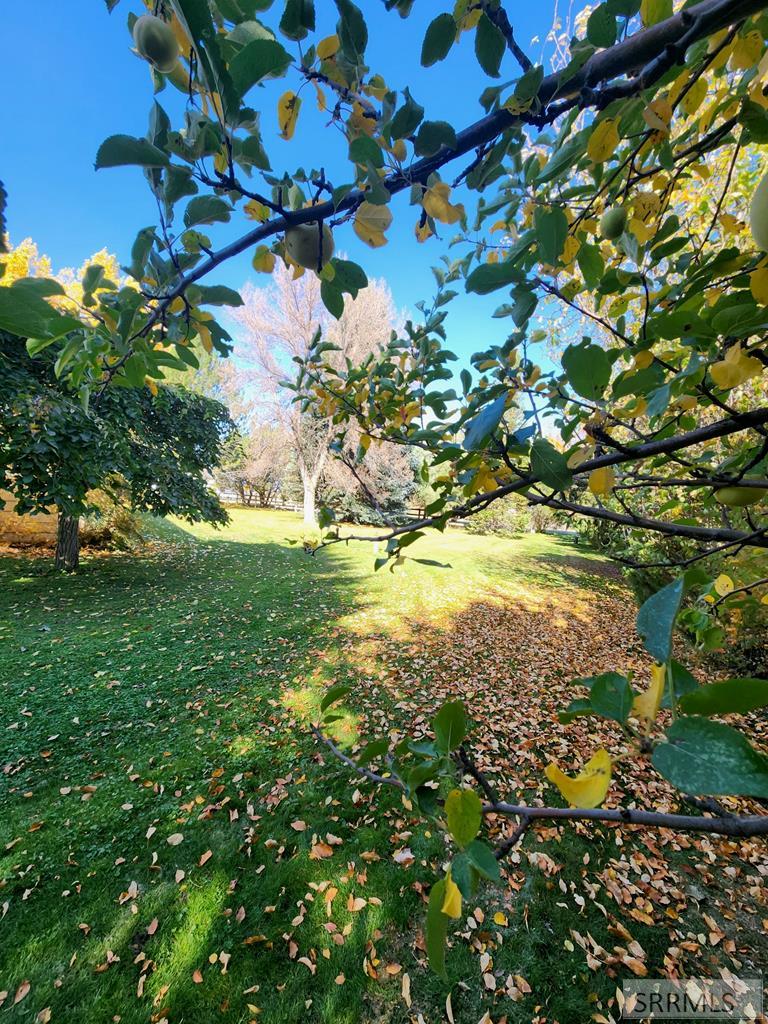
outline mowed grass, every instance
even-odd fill
[[[447,987],[425,969],[422,931],[426,893],[447,853],[444,837],[422,825],[392,790],[380,792],[324,754],[307,731],[306,717],[332,682],[355,684],[349,703],[365,727],[424,729],[444,693],[461,693],[478,721],[485,711],[476,689],[501,695],[513,676],[533,703],[555,699],[532,688],[542,668],[555,680],[594,656],[597,669],[622,668],[610,627],[586,644],[584,630],[607,600],[633,614],[629,598],[599,559],[558,539],[533,536],[508,541],[453,532],[419,541],[412,554],[451,564],[443,569],[410,563],[395,574],[374,572],[371,545],[338,546],[309,557],[301,548],[301,521],[292,514],[234,510],[227,530],[157,524],[163,544],[143,557],[86,558],[80,574],[57,578],[40,559],[0,559],[0,674],[3,811],[0,843],[0,989],[7,992],[0,1012],[7,1021],[51,1020],[82,1024],[158,1022],[392,1022],[444,1020]],[[591,935],[609,951],[616,945],[615,911],[578,898],[587,870],[611,864],[618,851],[613,831],[551,829],[529,838],[510,864],[511,886],[483,890],[453,939],[449,965],[453,1019],[475,1023],[488,1010],[493,1020],[581,1022],[609,1009],[615,988],[631,970],[597,971],[569,930]],[[671,937],[647,909],[629,923],[651,973],[661,968]],[[668,856],[677,869],[709,890],[709,913],[721,892],[711,858],[685,843]],[[759,961],[760,898],[753,895],[758,917],[738,926],[741,956]],[[522,615],[520,637],[504,636],[505,657],[496,657],[489,629],[507,627],[497,616]],[[488,740],[501,764],[510,759],[511,736]],[[535,798],[538,769],[515,783]],[[752,880],[759,864],[733,860]],[[703,922],[696,910],[688,926],[694,939]],[[636,653],[636,639],[625,636],[617,646]],[[411,1006],[403,994],[403,975],[409,975]],[[352,716],[340,729],[354,735]]]

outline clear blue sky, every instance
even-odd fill
[[[122,0],[110,16],[102,0],[45,0],[37,7],[40,23],[34,30],[34,60],[27,46],[8,45],[3,49],[6,98],[0,109],[0,127],[5,144],[1,175],[9,192],[8,223],[13,244],[30,235],[57,268],[77,265],[105,245],[126,263],[136,230],[156,222],[155,204],[138,168],[94,170],[94,158],[100,142],[111,133],[144,134],[153,94],[146,65],[133,54],[126,24],[127,14],[144,10],[138,0]],[[419,55],[426,25],[437,14],[452,7],[450,0],[417,0],[412,16],[405,20],[385,11],[381,0],[358,0],[369,24],[368,62],[394,89],[408,85],[430,119],[445,119],[460,129],[483,114],[477,98],[489,80],[479,70],[473,52],[473,34],[467,33],[445,61],[429,69],[420,68]],[[387,247],[374,251],[358,241],[348,225],[337,231],[337,247],[362,264],[370,276],[387,278],[398,307],[412,309],[418,300],[432,297],[433,281],[430,267],[447,247],[433,239],[420,246],[412,235],[416,215],[402,195],[394,203],[395,220]],[[248,100],[257,107],[263,103],[262,127],[275,172],[324,165],[330,175],[344,167],[345,143],[336,129],[326,127],[328,117],[317,110],[313,90],[305,88],[297,132],[290,143],[276,139],[275,99],[286,86],[278,83],[253,91]],[[447,324],[450,345],[466,360],[469,353],[505,339],[509,323],[489,317],[504,296],[499,297],[456,299]],[[533,36],[544,38],[552,22],[554,0],[508,5],[519,42],[536,58],[541,58],[541,43],[531,46]],[[247,253],[219,269],[212,281],[237,288],[250,278],[260,285],[269,279],[252,273]],[[3,12],[3,36],[8,42],[30,37],[29,9],[18,3]],[[336,16],[332,0],[316,0],[321,34],[334,31]],[[158,98],[178,125],[179,93],[169,86]],[[243,224],[237,219],[210,234],[216,243],[240,235]],[[519,74],[512,57],[505,55],[501,82]],[[263,19],[274,28],[283,5],[279,0]]]

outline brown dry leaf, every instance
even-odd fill
[[[159,921],[157,917],[155,917],[148,926],[146,930],[148,935],[153,936],[158,929]]]
[[[310,859],[317,860],[325,859],[330,857],[334,854],[332,849],[327,843],[319,842],[312,846],[309,856]]]
[[[203,984],[203,976],[200,970],[196,969],[192,975],[192,979],[195,984]]]
[[[306,822],[300,819],[291,823],[291,828],[298,832],[302,832],[306,830],[307,826]]]
[[[213,855],[212,850],[209,849],[201,855],[200,860],[199,858],[198,866],[202,867]]]
[[[179,833],[174,833],[167,837],[167,843],[172,846],[178,846],[182,842],[184,838],[183,834]]]
[[[31,983],[27,980],[22,981],[17,990],[14,997],[13,1005],[16,1005],[22,1001],[29,993],[31,988]]]
[[[402,998],[405,1003],[409,1010],[412,1004],[410,989],[410,977],[408,973],[405,973],[402,978],[401,987],[401,994]]]

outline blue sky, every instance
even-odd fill
[[[133,54],[126,24],[127,14],[144,10],[138,0],[122,0],[110,16],[101,0],[45,0],[38,8],[42,25],[34,32],[35,59],[30,61],[28,48],[7,46],[4,53],[5,101],[0,108],[0,128],[6,144],[1,174],[9,194],[8,223],[13,244],[30,235],[57,268],[77,265],[104,246],[126,263],[136,231],[156,221],[154,202],[138,169],[93,170],[97,146],[110,133],[143,135],[153,95],[147,66]],[[449,0],[417,0],[412,16],[405,20],[385,11],[381,0],[358,0],[369,26],[368,62],[394,89],[408,85],[430,119],[446,119],[458,129],[483,115],[477,98],[489,81],[476,65],[471,34],[466,35],[445,61],[429,69],[420,68],[419,55],[426,25],[440,12],[453,7]],[[395,219],[386,248],[373,251],[358,240],[348,225],[337,230],[337,248],[362,264],[369,275],[388,280],[398,308],[412,310],[417,300],[430,298],[435,287],[430,269],[447,247],[434,239],[420,246],[412,235],[416,215],[402,195],[393,204]],[[248,101],[262,109],[262,128],[275,172],[323,165],[335,184],[343,183],[346,145],[336,129],[327,127],[327,115],[317,111],[313,91],[306,87],[296,135],[289,143],[276,138],[275,99],[286,85],[280,82],[252,92]],[[465,361],[472,352],[505,339],[507,323],[491,319],[492,311],[505,297],[498,297],[457,299],[451,306],[447,324],[449,343]],[[519,41],[535,59],[541,57],[541,44],[530,45],[534,36],[544,37],[552,23],[554,0],[508,5]],[[248,253],[220,268],[210,282],[239,287],[248,279],[263,285],[268,278],[252,273]],[[2,14],[5,40],[23,39],[29,36],[29,10],[14,4]],[[332,0],[317,0],[318,27],[323,36],[334,31],[336,16]],[[177,124],[181,95],[169,86],[158,98]],[[237,218],[212,234],[215,243],[237,237],[245,225]],[[520,73],[508,54],[502,66],[502,82]],[[274,27],[283,5],[278,0],[263,20]]]

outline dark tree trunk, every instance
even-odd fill
[[[55,558],[55,566],[56,570],[73,571],[77,569],[79,564],[79,518],[67,516],[59,512],[57,530],[57,538]]]

